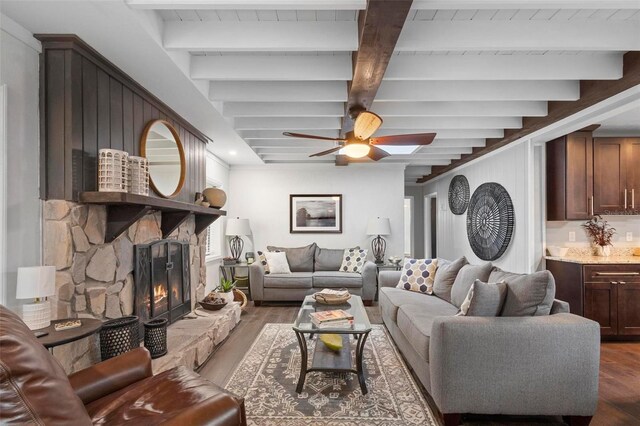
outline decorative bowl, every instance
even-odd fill
[[[209,203],[211,207],[218,208],[222,208],[225,204],[227,200],[226,193],[222,189],[218,188],[205,188],[202,193],[204,195],[205,201]]]
[[[314,294],[313,297],[316,301],[318,303],[328,305],[340,305],[346,303],[351,297],[350,293],[347,297],[338,299],[332,298],[326,298],[319,294]]]
[[[220,303],[210,303],[202,301],[198,303],[201,305],[203,309],[211,311],[216,311],[221,309],[228,304],[226,302]]]
[[[569,249],[565,247],[552,246],[548,246],[547,249],[548,253],[552,256],[557,257],[563,257],[567,255]]]

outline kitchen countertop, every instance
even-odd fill
[[[636,264],[640,265],[640,256],[610,256],[606,257],[598,256],[574,255],[570,255],[562,257],[554,256],[545,256],[545,260],[551,260],[575,263],[584,264]]]

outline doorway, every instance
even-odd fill
[[[431,194],[425,195],[424,200],[424,230],[425,258],[437,258],[437,193],[433,193]]]

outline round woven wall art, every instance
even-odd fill
[[[466,222],[468,239],[474,253],[481,259],[491,261],[498,259],[504,254],[510,242],[514,227],[514,211],[512,201],[506,189],[498,183],[491,182],[480,185],[473,194],[469,203]]]
[[[467,208],[469,203],[470,190],[468,181],[464,175],[455,175],[449,184],[448,197],[449,207],[452,213],[456,215],[463,215]]]

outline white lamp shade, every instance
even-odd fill
[[[31,299],[51,296],[55,294],[55,274],[56,270],[54,266],[37,266],[33,267],[22,267],[18,268],[16,299]]]
[[[389,218],[373,218],[369,220],[367,228],[367,235],[390,235],[391,231]]]
[[[252,234],[249,221],[248,219],[232,218],[227,220],[226,234],[227,236],[246,235],[250,235]]]

